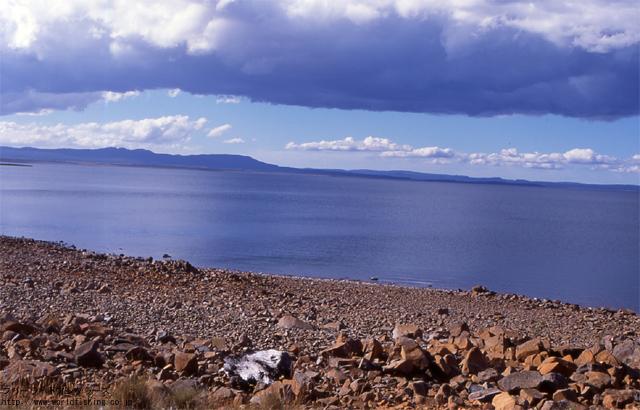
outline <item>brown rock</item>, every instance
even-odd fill
[[[410,375],[414,372],[414,367],[412,363],[406,360],[398,359],[399,360],[394,360],[389,363],[385,366],[383,368],[384,371],[394,374]]]
[[[514,410],[517,406],[517,402],[516,397],[512,396],[508,392],[503,392],[493,397],[492,402],[491,402],[495,409],[496,410]]]
[[[603,406],[607,408],[622,408],[628,404],[634,403],[634,400],[636,392],[632,390],[619,390],[609,389],[604,392],[602,402]]]
[[[279,408],[282,406],[292,403],[295,397],[290,381],[285,380],[283,381],[276,381],[268,387],[254,394],[250,400],[250,404],[262,408]]]
[[[562,390],[557,390],[553,395],[553,400],[556,401],[560,401],[564,400],[574,402],[578,401],[577,400],[577,394],[575,390],[571,389],[560,389]]]
[[[363,350],[364,354],[364,358],[372,362],[374,359],[382,359],[384,354],[384,350],[382,345],[379,341],[374,338],[366,340]]]
[[[472,347],[467,353],[461,363],[462,373],[465,374],[475,374],[484,370],[488,367],[488,361],[484,354],[476,347]]]
[[[57,376],[59,373],[58,369],[45,362],[30,360],[18,360],[9,364],[0,374],[0,381],[8,385],[16,384],[20,382],[34,383],[39,379]]]
[[[352,339],[344,335],[339,335],[335,342],[332,346],[321,351],[320,354],[324,356],[332,356],[345,358],[349,358],[355,355],[361,355],[363,347],[361,341],[356,339]]]
[[[74,352],[75,360],[78,365],[84,367],[101,367],[104,362],[102,355],[98,351],[98,342],[94,341],[89,341],[79,345]]]
[[[615,367],[620,365],[620,363],[616,358],[611,352],[607,350],[603,350],[595,356],[595,361],[599,363],[602,363],[610,365]]]
[[[585,349],[574,361],[574,363],[578,366],[582,366],[586,364],[593,363],[595,363],[595,357],[594,353],[590,350],[589,349]]]
[[[177,351],[179,352],[175,352],[174,361],[174,367],[177,372],[182,372],[187,375],[195,374],[198,370],[198,365],[197,358],[195,354],[186,353]]]
[[[545,394],[536,389],[529,388],[525,388],[520,390],[520,398],[525,401],[531,406],[535,405],[541,400],[545,398]]]
[[[220,404],[227,403],[231,402],[234,398],[235,394],[232,390],[228,388],[223,386],[224,387],[220,387],[214,391],[211,397],[215,403]]]
[[[567,377],[571,376],[576,369],[577,366],[572,362],[562,359],[555,357],[549,357],[542,362],[536,369],[543,375],[553,372],[559,373]]]
[[[213,337],[211,340],[211,344],[212,348],[218,351],[224,352],[229,350],[229,347],[225,338],[219,337]]]
[[[427,368],[429,364],[430,360],[428,354],[423,351],[417,343],[412,339],[402,337],[397,340],[397,344],[400,348],[401,356],[402,359],[410,363],[416,369],[422,370]]]
[[[458,323],[454,324],[449,327],[449,332],[451,336],[456,337],[460,336],[461,333],[467,331],[468,333],[469,329],[467,323],[463,322],[462,323]]]
[[[0,326],[0,331],[4,332],[5,331],[11,331],[25,335],[29,335],[37,332],[37,328],[30,324],[18,322],[19,321],[11,321],[11,320],[4,323]]]
[[[423,333],[421,329],[417,325],[413,324],[397,324],[394,329],[392,335],[393,339],[397,339],[401,337],[414,338],[421,337]]]
[[[521,344],[516,347],[516,360],[523,361],[527,357],[539,353],[543,347],[540,338],[535,338],[533,339]]]
[[[291,315],[286,315],[281,317],[277,324],[278,327],[285,329],[295,329],[310,330],[314,329],[314,326],[295,317]]]
[[[586,383],[590,385],[599,390],[601,390],[607,387],[611,384],[611,376],[606,373],[595,371],[590,371],[585,374],[586,378]]]

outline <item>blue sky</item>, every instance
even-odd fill
[[[635,23],[640,15],[635,2],[590,0],[580,3],[479,1],[444,4],[415,0],[344,1],[286,0],[270,2],[177,0],[153,2],[153,8],[132,8],[121,2],[91,3],[71,0],[64,9],[52,11],[45,3],[12,1],[0,20],[8,28],[1,38],[0,143],[8,146],[85,147],[121,146],[176,153],[244,153],[266,162],[301,167],[399,169],[484,176],[605,183],[640,183],[639,53],[640,31]]]

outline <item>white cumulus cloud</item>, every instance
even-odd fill
[[[245,143],[245,140],[242,138],[236,137],[234,138],[228,139],[223,141],[223,143],[228,144],[241,144]]]
[[[211,138],[215,138],[219,137],[232,128],[231,124],[226,123],[226,124],[221,125],[213,128],[208,132],[207,136]]]
[[[313,142],[302,143],[298,144],[294,142],[289,142],[285,148],[289,150],[320,151],[390,151],[404,149],[410,149],[410,146],[403,145],[399,145],[385,138],[369,136],[361,140],[357,140],[352,137],[346,137],[340,140],[324,140]]]
[[[121,100],[136,97],[140,95],[140,91],[132,90],[133,91],[120,92],[106,91],[102,93],[102,98],[107,102],[117,102]]]
[[[221,104],[238,104],[242,101],[241,97],[233,95],[218,95],[216,98],[216,103]]]
[[[126,120],[102,123],[90,122],[69,125],[60,123],[53,125],[44,125],[33,123],[22,124],[10,121],[0,121],[0,145],[43,147],[94,148],[108,147],[141,148],[168,150],[182,150],[190,140],[193,133],[202,129],[207,122],[206,118],[191,119],[185,115],[176,115],[136,120]]]
[[[181,92],[181,89],[177,88],[173,88],[175,89],[170,89],[167,93],[169,97],[174,98],[178,96]]]
[[[457,162],[480,166],[517,166],[526,168],[547,169],[561,169],[567,166],[589,166],[594,169],[602,169],[620,172],[637,172],[640,162],[640,153],[627,160],[621,160],[616,157],[600,154],[589,148],[576,148],[562,152],[521,152],[514,148],[505,148],[497,152],[487,153],[468,153],[456,151],[451,148],[435,146],[430,146],[414,148],[410,145],[396,143],[387,138],[373,137],[368,137],[362,140],[347,137],[339,140],[324,140],[301,143],[289,142],[284,148],[288,150],[313,151],[356,152],[372,152],[383,158],[408,158],[425,159],[432,163],[444,164],[453,162]]]

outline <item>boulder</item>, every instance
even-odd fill
[[[562,389],[558,390],[554,393],[552,397],[554,401],[563,401],[577,402],[577,394],[575,390],[568,388],[566,389]]]
[[[612,380],[610,375],[606,373],[602,372],[594,371],[590,371],[585,373],[586,379],[585,383],[592,386],[598,390],[602,390],[610,385]]]
[[[592,363],[595,363],[595,357],[594,353],[590,350],[588,349],[584,349],[580,354],[574,361],[574,362],[577,366],[581,366]]]
[[[628,404],[634,403],[636,395],[640,395],[637,391],[629,390],[631,389],[623,390],[619,390],[609,389],[604,392],[602,399],[602,403],[604,407],[609,408],[622,408]]]
[[[476,374],[488,368],[488,361],[484,354],[476,347],[472,347],[466,354],[464,358],[461,363],[462,373],[465,374]]]
[[[553,372],[559,373],[569,378],[575,371],[577,366],[572,362],[556,357],[549,357],[542,362],[536,369],[543,375]]]
[[[326,356],[332,356],[336,357],[349,358],[355,355],[360,355],[362,352],[363,346],[361,341],[356,339],[352,339],[345,335],[341,333],[338,337],[332,346],[321,351],[319,355]]]
[[[491,403],[495,410],[512,410],[516,408],[517,404],[516,397],[512,396],[506,392],[501,393],[494,396]]]
[[[406,361],[410,363],[415,369],[423,370],[428,367],[430,362],[430,358],[427,353],[423,351],[417,343],[412,339],[402,337],[397,340],[397,344],[400,348],[401,359]]]
[[[227,357],[224,362],[224,370],[228,376],[238,378],[244,385],[260,383],[268,385],[281,377],[290,378],[292,363],[291,358],[287,352],[275,350],[271,349],[257,352],[239,357]]]
[[[364,358],[372,362],[374,359],[382,359],[384,355],[384,350],[382,345],[379,341],[374,338],[366,340],[363,350],[364,354]]]
[[[283,381],[276,381],[268,387],[257,392],[253,396],[250,400],[250,404],[258,408],[284,408],[295,400],[295,396],[290,381],[287,380]]]
[[[196,355],[194,354],[177,351],[174,356],[174,367],[177,372],[181,372],[187,375],[191,375],[197,373],[198,369],[198,364]]]
[[[537,404],[541,400],[545,398],[545,394],[536,389],[526,388],[520,390],[520,398],[525,401],[528,405],[533,406]]]
[[[423,333],[421,328],[414,324],[397,324],[393,330],[392,336],[395,340],[401,337],[414,338],[421,337]]]
[[[469,330],[467,323],[463,322],[461,323],[456,323],[450,326],[449,328],[449,332],[451,336],[456,337],[460,336],[461,333],[462,335],[462,332],[468,332]]]
[[[632,340],[628,339],[616,345],[613,349],[612,353],[615,358],[620,362],[634,369],[640,369],[640,345]]]
[[[568,384],[567,378],[561,374],[552,372],[542,376],[542,380],[539,386],[540,391],[551,393],[559,389],[565,388]]]
[[[414,370],[413,364],[406,360],[401,359],[397,359],[390,362],[385,366],[383,368],[384,371],[393,374],[399,374],[403,375],[408,376],[412,374]]]
[[[523,389],[530,388],[535,389],[540,385],[543,379],[541,374],[536,371],[523,371],[519,372],[513,373],[499,380],[498,385],[500,389],[506,392],[511,392]]]
[[[104,358],[102,356],[98,351],[98,341],[89,341],[79,345],[74,352],[75,360],[78,365],[84,367],[101,367],[104,362]]]
[[[491,382],[496,381],[499,377],[499,375],[496,369],[492,368],[489,368],[483,371],[479,372],[478,371],[477,378],[479,383]]]
[[[541,352],[543,348],[541,340],[538,337],[521,344],[516,347],[516,360],[523,361],[527,357]]]
[[[20,360],[10,363],[0,374],[0,382],[9,385],[16,384],[20,382],[24,382],[33,383],[40,379],[57,376],[59,373],[58,369],[44,362],[33,360]]]
[[[235,394],[232,389],[223,386],[216,389],[211,396],[214,403],[218,404],[222,404],[227,403],[233,400],[235,396]]]

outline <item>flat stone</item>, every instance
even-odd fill
[[[499,380],[498,385],[501,390],[508,392],[512,392],[520,389],[531,388],[535,389],[539,386],[543,379],[542,375],[536,371],[523,371],[519,372],[513,373]]]
[[[401,337],[414,338],[421,337],[423,333],[421,328],[414,324],[397,324],[394,329],[392,335],[393,339],[397,339]]]
[[[310,330],[314,329],[314,326],[295,317],[291,315],[285,315],[278,320],[277,326],[284,329],[293,329]]]
[[[497,388],[488,388],[480,390],[476,391],[469,394],[468,399],[471,401],[476,401],[487,402],[491,401],[494,396],[503,392]]]
[[[499,377],[499,375],[496,369],[492,368],[489,368],[483,371],[482,371],[477,374],[478,382],[480,383],[496,381]]]

